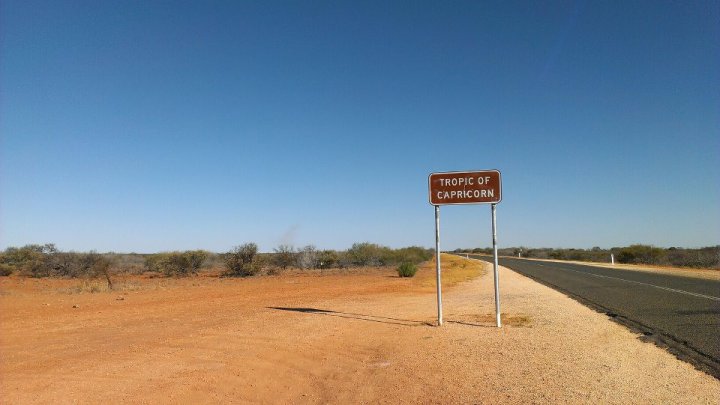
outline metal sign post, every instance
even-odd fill
[[[428,179],[429,187],[429,202],[435,207],[435,232],[436,272],[438,319],[438,326],[442,326],[441,264],[440,259],[440,234],[439,205],[478,204],[491,204],[492,222],[492,229],[494,281],[496,320],[497,328],[501,327],[497,241],[496,216],[496,205],[502,200],[500,171],[494,170],[487,170],[485,171],[431,173]]]
[[[494,272],[494,288],[495,298],[496,320],[496,324],[499,329],[501,326],[500,304],[499,289],[499,279],[498,264],[497,241],[496,218],[496,204],[491,204],[492,220],[492,231],[493,253],[494,258],[493,262]]]
[[[436,278],[437,300],[438,326],[442,326],[443,321],[442,312],[442,303],[441,280],[440,248],[440,217],[439,219],[440,207],[435,205],[435,242],[436,264]]]

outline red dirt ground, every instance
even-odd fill
[[[667,402],[720,403],[720,383],[652,345],[640,341],[631,332],[556,292],[503,269],[501,281],[505,327],[494,328],[491,273],[444,289],[446,324],[435,328],[436,313],[432,265],[421,269],[414,279],[400,279],[391,268],[287,274],[243,279],[224,278],[208,275],[184,279],[128,278],[118,282],[121,290],[91,293],[76,280],[43,280],[8,277],[0,278],[0,403],[374,403]],[[450,266],[446,271],[451,280],[455,271]]]

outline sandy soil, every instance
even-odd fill
[[[77,281],[0,278],[0,403],[11,403],[419,403],[720,403],[720,382],[653,345],[641,342],[636,334],[559,293],[512,272],[501,269],[501,294],[505,327],[494,328],[492,273],[444,289],[445,326],[434,327],[436,312],[432,267],[422,269],[414,279],[400,279],[389,269],[285,275],[243,279],[200,277],[180,280],[154,279],[127,279],[121,292],[76,292]]]

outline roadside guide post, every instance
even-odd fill
[[[447,172],[431,173],[428,178],[429,188],[429,203],[435,207],[435,230],[436,276],[438,319],[438,326],[442,326],[441,264],[440,257],[440,232],[439,205],[487,204],[491,204],[492,222],[493,261],[496,320],[497,327],[501,328],[498,262],[496,216],[496,205],[502,200],[501,177],[499,170],[486,170],[484,171],[460,172]]]

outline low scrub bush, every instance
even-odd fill
[[[324,269],[335,268],[340,266],[340,255],[337,251],[331,250],[324,250],[317,253],[317,268]]]
[[[0,257],[1,264],[12,273],[17,273],[32,277],[44,277],[52,275],[53,271],[53,265],[50,259],[50,255],[58,251],[53,244],[39,245],[32,244],[24,246],[20,248],[12,247],[8,247]]]
[[[621,263],[640,264],[660,264],[664,254],[663,249],[645,245],[632,245],[628,247],[622,248],[617,256],[617,260]]]
[[[112,285],[109,270],[112,264],[112,260],[105,256],[92,251],[88,253],[64,252],[59,251],[52,243],[43,245],[27,245],[21,248],[9,247],[0,255],[0,274],[6,274],[16,273],[32,277],[58,277],[77,278],[82,277],[86,278],[105,277],[110,285]]]
[[[348,258],[351,264],[358,266],[378,266],[382,264],[386,256],[386,248],[376,244],[366,242],[362,243],[354,243],[351,248],[347,250]]]
[[[254,243],[245,243],[245,244],[237,246],[225,254],[224,259],[225,264],[228,270],[228,275],[235,276],[245,277],[258,274],[262,269],[262,261],[257,259],[258,246]]]
[[[320,253],[314,245],[308,245],[300,249],[297,253],[297,266],[302,269],[313,269],[318,268]]]
[[[417,266],[411,263],[407,262],[400,264],[397,269],[398,275],[401,277],[412,277],[416,274],[417,270]]]
[[[167,276],[183,277],[191,275],[197,274],[204,262],[208,258],[208,253],[202,250],[195,250],[193,251],[177,252],[159,253],[148,256],[145,263],[147,270],[161,273]]]
[[[14,270],[14,268],[13,267],[3,263],[0,263],[0,276],[8,276],[12,274]]]
[[[288,267],[293,265],[296,261],[297,254],[293,246],[287,245],[281,245],[274,249],[274,253],[272,256],[272,264],[284,270]]]
[[[667,261],[674,266],[682,266],[702,268],[720,268],[720,246],[716,246],[697,249],[691,249],[669,248],[667,252]]]
[[[418,264],[428,260],[433,257],[434,250],[430,249],[426,249],[422,247],[413,246],[394,250],[390,260],[395,264],[399,263],[401,264],[405,263]]]

